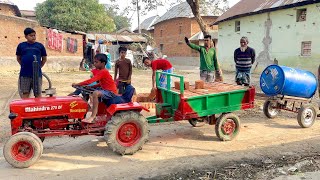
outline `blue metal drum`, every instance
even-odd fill
[[[284,95],[305,98],[311,98],[315,93],[317,89],[317,80],[314,74],[308,71],[301,70],[284,66],[274,65],[270,65],[263,71],[260,77],[260,86],[262,90],[265,94],[269,96]]]

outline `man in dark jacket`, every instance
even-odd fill
[[[235,80],[238,85],[243,85],[248,86],[250,85],[251,73],[251,69],[252,65],[255,61],[255,50],[252,48],[248,46],[248,44],[249,42],[247,37],[242,37],[240,40],[240,48],[236,49],[234,52],[234,60],[236,67],[236,73]]]

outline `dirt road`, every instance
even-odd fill
[[[296,120],[296,114],[290,114],[284,113],[278,118],[271,120],[264,117],[261,109],[262,101],[257,101],[255,110],[237,112],[241,120],[241,130],[239,135],[235,140],[228,142],[219,141],[214,132],[214,126],[207,125],[199,128],[194,128],[186,122],[181,122],[166,124],[152,125],[149,141],[139,152],[131,156],[120,156],[110,151],[102,137],[86,136],[77,138],[61,137],[49,138],[44,141],[44,152],[40,160],[33,166],[27,169],[14,169],[4,159],[2,153],[3,142],[7,139],[10,134],[7,104],[8,100],[12,98],[18,98],[16,91],[17,74],[13,72],[1,73],[0,100],[1,113],[0,130],[0,179],[43,179],[47,178],[54,179],[133,179],[157,177],[177,172],[191,171],[195,169],[206,169],[230,163],[234,161],[253,160],[263,161],[265,159],[319,152],[320,146],[318,142],[320,138],[320,123],[316,122],[311,128],[305,129],[300,128]],[[85,79],[90,75],[82,72],[71,72],[67,73],[47,73],[53,81],[53,85],[57,88],[58,95],[65,95],[72,91],[71,83]],[[139,92],[147,92],[151,84],[150,78],[146,74],[151,76],[150,71],[134,71],[133,84]],[[195,70],[179,71],[191,82],[199,78]],[[227,81],[232,82],[233,74],[224,73]],[[254,76],[256,84],[258,76]]]

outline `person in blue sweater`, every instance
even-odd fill
[[[248,44],[249,42],[247,37],[242,37],[240,40],[240,48],[237,48],[234,52],[234,60],[236,67],[236,73],[235,80],[238,85],[250,86],[251,74],[251,68],[253,64],[255,61],[255,50],[252,48],[248,46]]]
[[[24,30],[24,34],[27,41],[23,42],[20,43],[17,47],[16,52],[17,60],[21,68],[20,67],[19,84],[19,89],[21,98],[29,98],[31,90],[32,88],[33,90],[35,98],[36,97],[41,97],[42,85],[42,73],[41,69],[45,64],[47,60],[47,55],[46,50],[43,44],[36,42],[36,33],[34,29],[30,28],[27,28]],[[34,71],[38,71],[39,75],[39,85],[36,90],[34,89],[33,84],[33,70],[34,72],[33,66],[34,56],[36,57],[39,65],[39,68]]]

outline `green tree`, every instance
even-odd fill
[[[47,0],[42,3],[37,4],[35,11],[37,19],[41,25],[57,28],[65,30],[74,30],[87,32],[92,31],[109,32],[114,31],[116,27],[114,22],[112,18],[108,16],[103,5],[99,4],[98,0]]]
[[[131,26],[131,24],[129,20],[125,15],[124,17],[124,13],[117,13],[116,9],[117,10],[119,10],[118,6],[109,6],[111,7],[106,7],[107,14],[113,19],[116,26],[116,30],[119,30],[123,28],[130,28]]]

